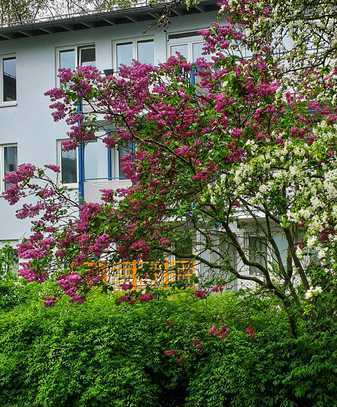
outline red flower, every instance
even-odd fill
[[[149,293],[144,293],[146,294],[142,294],[139,296],[139,300],[142,302],[146,302],[150,301],[154,299],[154,296],[153,295]]]
[[[133,286],[131,282],[124,282],[124,283],[120,285],[121,289],[125,291],[132,289]]]
[[[224,286],[220,285],[216,285],[210,288],[211,292],[222,292],[224,290]]]
[[[222,325],[219,330],[218,328],[213,324],[209,330],[208,332],[209,336],[215,336],[222,340],[229,335],[229,327],[225,325]]]
[[[131,298],[130,296],[126,295],[124,296],[122,296],[118,298],[117,302],[119,303],[130,302]]]
[[[254,328],[250,325],[248,325],[245,329],[246,334],[249,336],[254,337],[256,336],[256,332]]]
[[[208,332],[209,336],[216,336],[218,331],[217,330],[216,326],[213,324],[210,328]]]
[[[205,290],[199,289],[201,290],[196,290],[194,294],[195,294],[196,297],[201,299],[206,297],[207,296],[207,292]]]
[[[224,325],[218,330],[217,335],[222,341],[225,337],[227,337],[229,333],[229,327],[228,327],[225,325]]]
[[[172,357],[177,355],[177,351],[172,349],[167,349],[169,350],[164,350],[163,353],[165,356]]]

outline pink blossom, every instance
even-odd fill
[[[202,299],[206,297],[207,297],[207,291],[202,289],[198,289],[200,290],[196,290],[194,294],[197,298]]]
[[[73,71],[71,69],[67,68],[61,68],[63,69],[59,69],[58,76],[60,80],[61,83],[65,83],[70,81],[72,79],[73,75]]]
[[[171,241],[168,238],[162,237],[159,240],[159,242],[160,246],[165,247],[167,247],[171,245]]]
[[[54,296],[49,296],[44,298],[44,304],[46,307],[50,307],[54,305],[55,305],[55,304],[57,300],[58,299]]]
[[[60,167],[58,165],[48,164],[44,166],[46,167],[45,168],[49,169],[56,173],[59,173],[60,171]]]
[[[154,296],[150,293],[144,293],[139,296],[139,301],[144,302],[148,302],[154,299]]]
[[[127,295],[126,295],[119,297],[117,301],[119,303],[123,303],[128,302],[128,304],[131,300],[131,297]]]
[[[133,284],[130,282],[124,282],[124,283],[120,285],[121,289],[125,291],[129,290],[133,288]]]

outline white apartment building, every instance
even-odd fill
[[[99,200],[100,194],[99,190],[105,188],[121,188],[131,184],[121,170],[120,159],[125,151],[116,149],[109,152],[102,142],[91,142],[86,147],[82,166],[79,151],[62,152],[61,143],[67,136],[67,126],[63,123],[55,123],[52,118],[48,99],[44,94],[46,90],[57,86],[57,75],[59,67],[74,68],[80,65],[94,65],[101,71],[111,70],[117,71],[120,64],[130,64],[133,58],[145,63],[157,64],[166,61],[169,56],[179,52],[192,62],[202,54],[202,39],[198,33],[200,29],[207,28],[216,18],[217,11],[216,0],[203,0],[195,7],[188,10],[176,5],[167,26],[159,27],[157,18],[160,13],[162,5],[152,6],[146,4],[128,9],[116,9],[109,12],[67,16],[54,19],[47,19],[28,24],[0,27],[0,193],[4,192],[7,186],[3,180],[6,172],[15,170],[20,163],[31,163],[37,166],[48,164],[58,164],[61,168],[61,182],[77,193],[83,193],[84,200],[93,202]],[[10,206],[0,197],[0,246],[6,242],[14,243],[29,233],[29,222],[24,222],[15,217],[16,206]],[[259,250],[265,251],[258,236],[244,232],[249,257],[255,258]],[[284,258],[286,257],[286,244],[283,237],[276,234],[275,238]],[[199,271],[207,276],[207,267],[200,265]],[[248,274],[256,272],[246,267]],[[235,264],[242,269],[243,264]],[[201,239],[196,240],[202,245]]]
[[[101,70],[118,70],[119,64],[129,64],[133,58],[143,62],[157,64],[164,61],[178,51],[192,61],[201,55],[202,47],[202,40],[198,33],[200,29],[207,27],[215,20],[217,7],[214,0],[201,1],[198,6],[187,11],[182,7],[176,6],[166,27],[159,27],[157,18],[161,10],[161,4],[153,7],[145,4],[129,9],[116,9],[110,12],[68,16],[55,19],[47,19],[28,24],[0,27],[0,194],[7,187],[3,180],[6,172],[14,170],[21,163],[32,163],[37,166],[53,163],[61,166],[61,181],[75,191],[79,189],[79,160],[77,151],[63,152],[61,148],[61,141],[66,138],[67,128],[64,123],[54,123],[48,106],[49,101],[43,92],[57,85],[57,73],[59,68],[65,67],[74,68],[78,65],[94,65]],[[89,143],[85,148],[84,173],[84,197],[86,201],[98,201],[100,188],[122,187],[129,184],[120,167],[120,158],[124,152],[116,150],[109,156],[103,143]],[[15,218],[16,206],[11,207],[0,197],[0,244],[6,241],[15,242],[29,232],[29,223]]]

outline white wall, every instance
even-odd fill
[[[17,58],[17,105],[9,107],[0,107],[0,144],[13,143],[18,143],[18,157],[19,163],[29,162],[39,166],[49,163],[57,163],[56,140],[66,137],[66,126],[62,123],[53,123],[48,106],[48,98],[43,95],[46,90],[56,85],[56,48],[66,46],[96,44],[96,62],[99,69],[108,69],[112,67],[112,41],[133,37],[141,37],[145,35],[153,37],[155,42],[155,63],[165,61],[167,57],[167,40],[169,32],[177,32],[192,31],[209,26],[215,19],[215,13],[207,13],[188,16],[181,16],[174,18],[166,31],[153,25],[153,22],[134,23],[62,33],[15,40],[1,41],[0,46],[0,55],[15,53]],[[0,197],[0,241],[9,239],[13,240],[21,238],[28,230],[28,223],[15,219],[15,208],[11,207]],[[94,200],[98,199],[98,189],[107,187],[106,182],[98,181],[89,186],[86,182],[86,191],[91,193]],[[118,186],[114,180],[113,188]]]

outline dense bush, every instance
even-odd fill
[[[0,406],[21,406],[149,406],[153,407],[186,406],[190,407],[207,406],[334,406],[334,396],[337,392],[336,335],[331,331],[314,335],[315,325],[302,329],[300,337],[295,340],[288,336],[287,320],[280,308],[269,300],[249,299],[230,293],[212,295],[207,299],[197,299],[189,292],[162,294],[162,298],[146,303],[116,305],[116,296],[93,292],[86,303],[69,305],[65,299],[49,309],[41,305],[43,293],[37,289],[29,294],[36,297],[29,306],[21,305],[7,311],[0,312]]]

